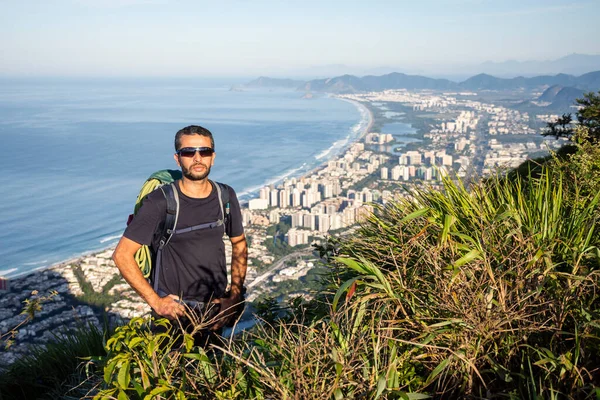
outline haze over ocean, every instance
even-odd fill
[[[142,182],[156,169],[175,168],[173,138],[177,130],[191,124],[201,125],[213,131],[217,156],[210,178],[232,185],[241,199],[247,199],[262,186],[286,176],[297,176],[312,169],[337,154],[367,123],[367,113],[348,102],[326,97],[302,98],[303,93],[290,90],[259,90],[229,91],[231,83],[208,80],[36,80],[0,81],[0,276],[12,276],[50,265],[84,253],[104,248],[116,242],[122,233]]]

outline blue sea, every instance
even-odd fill
[[[69,80],[0,80],[0,276],[10,277],[54,264],[116,243],[123,231],[141,185],[153,171],[175,167],[173,140],[177,130],[191,124],[201,125],[212,131],[215,138],[216,159],[210,178],[232,185],[242,200],[250,199],[263,185],[277,182],[288,176],[298,176],[311,170],[338,154],[365,129],[368,119],[366,111],[355,104],[326,96],[303,98],[303,93],[292,90],[245,89],[229,90],[234,82],[211,80],[127,80],[123,79]]]

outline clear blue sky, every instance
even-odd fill
[[[250,76],[270,74],[281,75],[315,67],[337,64],[366,68],[385,66],[413,69],[480,63],[489,60],[498,62],[512,59],[521,61],[555,59],[570,53],[600,54],[600,0],[446,0],[397,1],[310,0],[294,1],[108,0],[0,0],[0,75],[125,76]]]

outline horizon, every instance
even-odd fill
[[[600,5],[590,0],[538,0],[494,2],[486,0],[456,0],[450,4],[440,0],[427,0],[417,4],[380,0],[365,4],[356,0],[344,3],[308,1],[279,3],[271,0],[249,3],[231,1],[229,7],[187,0],[174,3],[163,0],[107,0],[101,3],[85,0],[59,0],[55,2],[5,3],[0,18],[0,35],[11,40],[0,42],[3,61],[0,65],[0,77],[80,77],[213,78],[270,76],[315,78],[342,75],[382,75],[391,72],[430,76],[462,76],[510,66],[529,69],[528,74],[547,74],[544,65],[569,56],[592,57],[591,69],[600,67],[600,43],[596,41],[595,22],[600,18]]]
[[[400,71],[392,71],[384,73],[364,74],[342,73],[326,76],[322,75],[304,76],[273,75],[265,74],[242,76],[229,76],[225,75],[205,76],[196,75],[184,76],[150,75],[146,76],[130,76],[124,75],[120,76],[68,75],[0,75],[0,82],[8,82],[15,83],[20,81],[29,83],[37,81],[48,81],[78,83],[76,82],[86,83],[91,81],[124,82],[142,82],[146,81],[150,83],[186,82],[218,84],[222,86],[228,86],[245,85],[251,81],[263,78],[278,80],[288,79],[308,82],[314,80],[334,78],[346,75],[362,78],[369,76],[380,77],[393,74],[403,74],[407,76],[424,77],[434,79],[443,79],[459,83],[480,75],[485,75],[500,79],[530,78],[544,76],[570,75],[576,77],[591,73],[600,72],[600,67],[577,73],[552,72],[548,73],[520,73],[496,74],[487,72],[446,74],[408,73]]]

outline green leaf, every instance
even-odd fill
[[[426,383],[427,386],[429,384],[446,368],[450,361],[450,358],[446,358],[448,359],[443,360],[431,373],[428,377]]]
[[[431,210],[428,208],[422,208],[406,216],[399,221],[403,223],[420,217],[428,213]]]
[[[472,261],[480,256],[480,252],[474,249],[459,259],[454,263],[454,267],[457,268]]]
[[[194,353],[185,353],[182,355],[186,358],[204,362],[206,362],[210,363],[210,361],[207,355],[206,354]]]
[[[139,397],[143,397],[142,396],[145,392],[145,390],[143,386],[139,383],[134,380],[132,382],[133,387]]]
[[[448,320],[430,325],[429,324],[428,328],[437,328],[449,325],[458,323],[462,323],[464,321],[461,319],[450,319],[452,320]]]
[[[140,337],[135,337],[128,343],[128,347],[131,349],[132,349],[138,345],[139,343],[144,341],[144,339]]]
[[[104,381],[108,384],[110,384],[112,380],[112,376],[116,365],[117,360],[113,359],[114,360],[109,361],[105,368],[104,369]]]
[[[123,390],[119,390],[119,393],[117,399],[120,400],[129,400],[129,398]]]
[[[194,339],[192,336],[192,335],[186,333],[184,336],[185,346],[187,352],[188,352],[193,348],[194,344]]]
[[[360,275],[359,277],[355,277],[345,282],[340,286],[335,295],[333,301],[332,306],[335,312],[336,309],[337,311],[337,305],[341,297],[348,289],[352,284],[361,278]]]
[[[349,258],[341,257],[336,257],[335,260],[344,264],[351,269],[352,269],[362,274],[370,275],[370,271],[366,270],[364,266],[360,264],[355,260]]]
[[[448,214],[444,216],[444,222],[442,231],[440,239],[440,243],[442,244],[446,243],[450,229],[454,224],[456,221],[456,217]]]
[[[405,393],[407,399],[412,400],[419,400],[428,399],[432,397],[430,396],[425,394],[415,393]]]
[[[344,398],[343,394],[340,388],[336,388],[334,392],[334,398],[337,400],[343,400]]]
[[[374,399],[378,399],[383,393],[386,388],[386,384],[387,384],[385,375],[383,375],[379,378],[377,386],[377,391],[375,396]]]
[[[130,361],[128,360],[127,359],[121,367],[118,374],[118,382],[119,386],[123,389],[127,389],[129,385],[130,379]]]
[[[159,386],[152,390],[149,394],[144,397],[144,400],[152,400],[152,398],[161,394],[167,392],[171,391],[171,388],[167,386]]]

